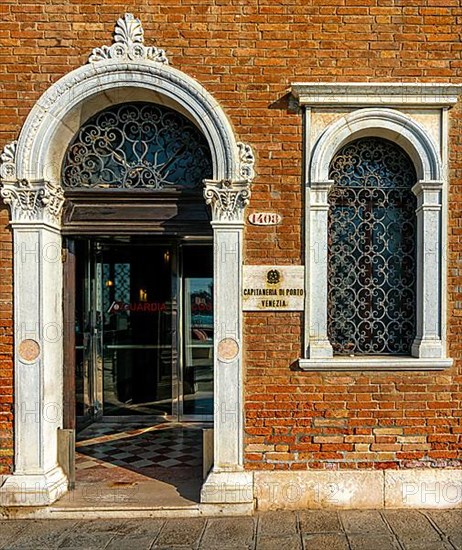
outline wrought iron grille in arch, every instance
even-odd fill
[[[145,188],[157,190],[169,188],[176,188],[188,190],[201,190],[203,179],[212,178],[212,164],[210,150],[206,139],[196,126],[183,115],[165,106],[149,103],[135,102],[111,107],[95,115],[83,125],[69,147],[64,158],[63,172],[63,187],[68,189],[95,188]]]
[[[330,165],[330,178],[334,183],[329,193],[328,236],[328,335],[335,354],[410,354],[412,343],[415,337],[416,295],[416,198],[411,189],[416,182],[416,173],[411,160],[403,150],[388,140],[376,138],[362,138],[345,145],[335,156]]]

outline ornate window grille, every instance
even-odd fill
[[[63,187],[69,189],[94,188],[144,188],[157,190],[169,188],[177,188],[187,190],[201,190],[203,179],[212,178],[212,164],[209,146],[204,136],[191,121],[181,114],[165,106],[149,103],[137,102],[113,106],[95,115],[83,125],[69,147],[64,158],[63,175]]]
[[[410,354],[416,330],[416,198],[412,191],[417,176],[411,160],[403,150],[388,140],[373,138],[362,138],[347,144],[333,158],[330,168],[330,178],[334,183],[329,194],[328,240],[328,336],[335,354]]]

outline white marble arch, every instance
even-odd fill
[[[442,171],[440,157],[437,147],[425,128],[410,116],[394,109],[386,108],[362,108],[354,111],[342,117],[327,127],[313,149],[310,166],[310,179],[313,185],[330,180],[328,176],[330,163],[337,151],[348,142],[363,137],[370,136],[381,137],[391,141],[406,151],[413,162],[416,169],[418,181],[442,181]]]
[[[203,132],[210,147],[213,164],[213,179],[242,179],[240,157],[241,148],[237,143],[231,126],[221,107],[199,83],[180,71],[167,65],[144,60],[125,62],[122,66],[118,59],[81,66],[63,77],[49,88],[37,102],[27,118],[19,136],[16,152],[16,167],[18,179],[39,180],[43,179],[59,181],[61,163],[67,145],[77,129],[93,114],[112,104],[142,99],[166,104],[188,116]]]
[[[312,150],[306,152],[308,162],[307,203],[307,230],[309,237],[309,245],[307,253],[307,306],[305,311],[307,355],[298,362],[303,370],[402,370],[437,369],[449,367],[453,362],[447,358],[442,332],[445,292],[445,281],[443,275],[442,209],[444,200],[445,177],[439,149],[426,129],[408,114],[391,108],[377,107],[367,107],[349,112],[330,123],[312,146]],[[333,183],[329,178],[329,166],[336,152],[345,144],[356,139],[369,136],[388,138],[407,152],[414,164],[418,181],[412,189],[417,198],[417,332],[412,348],[412,356],[408,358],[357,358],[333,357],[333,351],[327,335],[327,248],[328,192]]]
[[[213,179],[204,182],[204,200],[211,205],[214,240],[215,316],[215,394],[214,467],[204,485],[202,499],[208,503],[232,503],[250,507],[253,503],[250,474],[243,473],[242,321],[242,311],[240,297],[244,211],[250,197],[250,183],[254,176],[254,158],[251,146],[238,142],[222,108],[199,83],[182,72],[170,66],[163,50],[145,46],[142,24],[129,13],[116,22],[113,45],[94,49],[87,64],[67,74],[49,88],[32,108],[16,141],[6,146],[1,156],[0,175],[0,194],[10,207],[14,244],[14,303],[15,333],[14,343],[15,395],[14,431],[15,435],[14,472],[0,480],[0,506],[34,506],[51,504],[67,490],[67,480],[57,461],[57,430],[62,427],[63,385],[61,216],[64,199],[60,171],[66,148],[81,125],[93,114],[112,104],[141,100],[165,104],[181,112],[196,124],[209,142],[213,165]]]

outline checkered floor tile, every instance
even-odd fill
[[[122,467],[135,471],[153,468],[200,467],[202,463],[202,429],[205,425],[197,424],[161,424],[153,426],[141,426],[122,424],[96,423],[79,433],[76,449],[76,466],[77,472],[98,466],[107,468]]]

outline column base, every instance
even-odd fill
[[[441,340],[432,339],[418,339],[416,338],[412,345],[411,352],[414,357],[423,358],[434,358],[436,359],[444,357]]]
[[[201,503],[210,504],[234,504],[238,503],[243,504],[245,503],[253,505],[254,500],[253,487],[253,473],[242,471],[211,471],[203,485],[201,491]]]
[[[309,346],[308,355],[310,359],[324,359],[333,357],[333,349],[328,339],[322,340],[311,340]]]
[[[51,504],[64,495],[68,489],[68,480],[61,468],[57,465],[54,469],[44,474],[31,474],[27,475],[19,474],[14,474],[3,477],[0,487],[0,506],[46,506]]]

